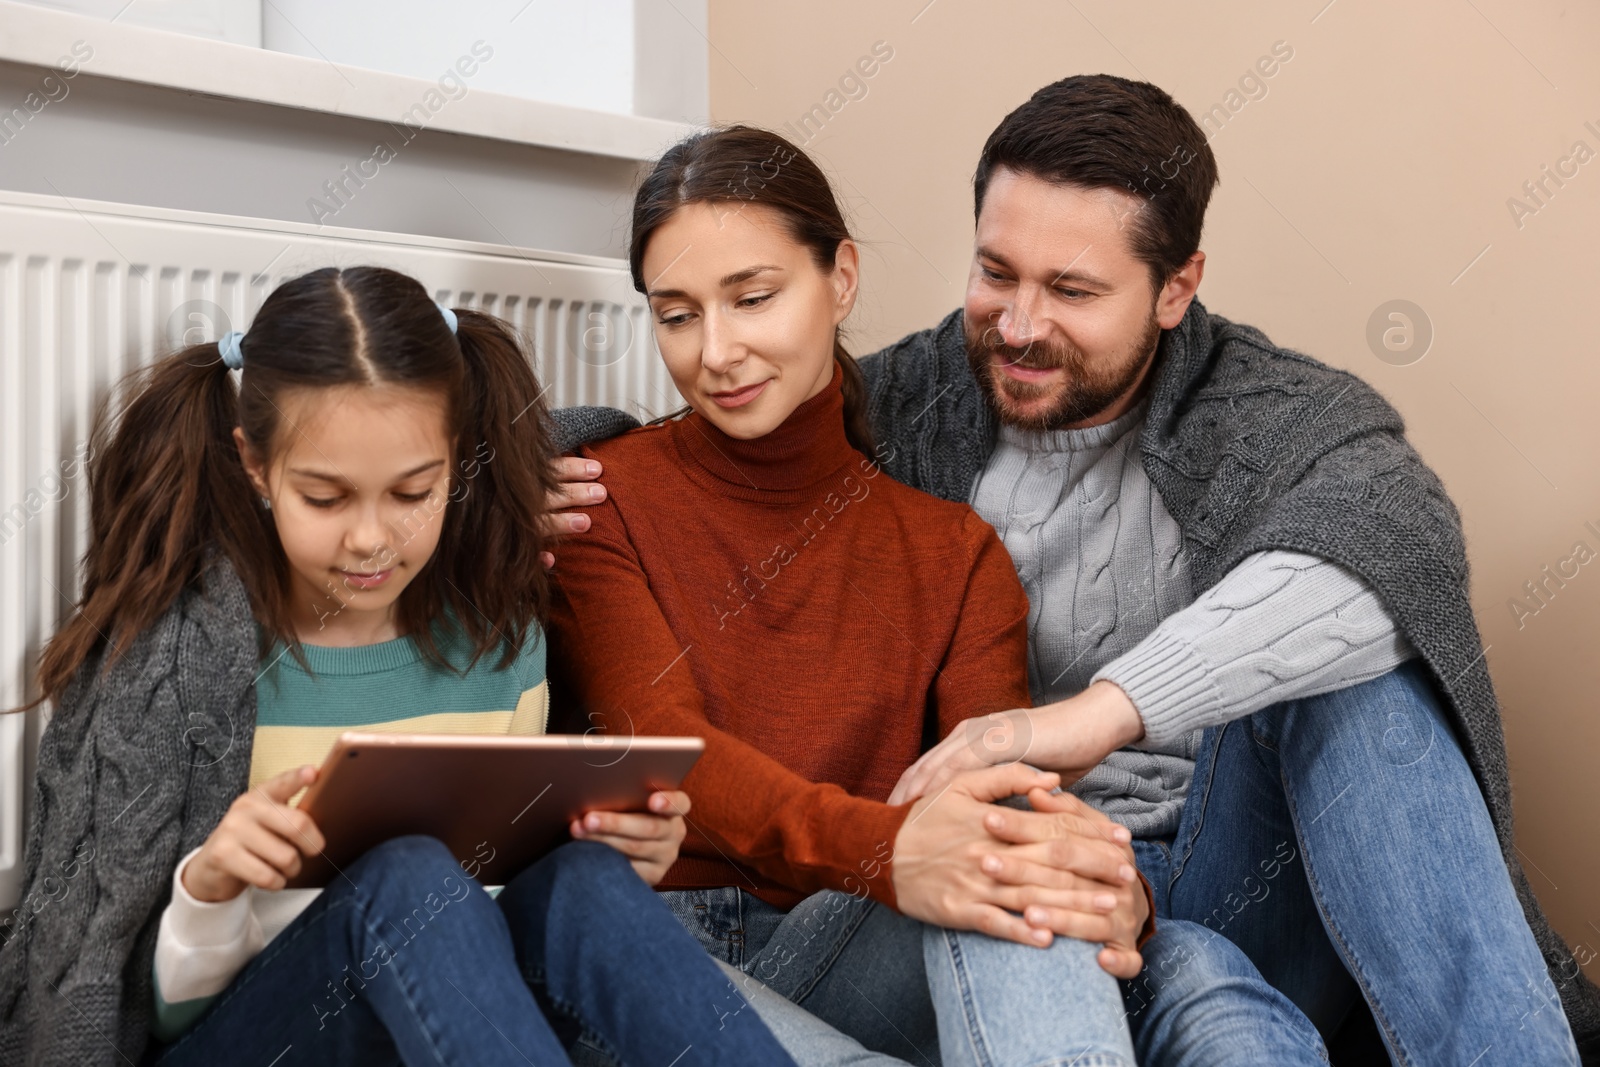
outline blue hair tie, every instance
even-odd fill
[[[243,358],[241,342],[245,335],[242,331],[230,331],[222,336],[216,343],[223,363],[228,368],[232,370],[240,370],[243,365]]]
[[[439,309],[451,333],[455,335],[458,329],[458,319],[455,311],[442,303],[435,302]]]

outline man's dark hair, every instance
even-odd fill
[[[1001,167],[1054,183],[1123,189],[1141,197],[1144,202],[1126,220],[1132,252],[1148,266],[1156,292],[1198,249],[1207,205],[1219,175],[1204,133],[1189,113],[1166,92],[1150,83],[1100,74],[1071,76],[1038,90],[1029,100],[1008,114],[986,141],[974,178],[975,216],[980,215],[989,181]]]

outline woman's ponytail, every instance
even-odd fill
[[[39,674],[42,700],[59,698],[78,669],[108,641],[107,667],[175,602],[183,588],[201,576],[208,546],[218,546],[238,564],[271,567],[276,543],[265,526],[231,433],[238,421],[238,393],[214,343],[189,347],[128,377],[118,391],[129,399],[117,418],[108,402],[97,412],[87,472],[92,527],[83,566],[79,609],[59,630],[42,653]]]
[[[878,453],[870,419],[869,395],[865,379],[855,359],[836,337],[834,345],[834,357],[842,372],[841,386],[846,439],[855,449],[870,459],[876,460]]]

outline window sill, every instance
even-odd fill
[[[117,23],[28,4],[0,0],[0,60],[53,68],[72,55],[74,42],[85,41],[94,54],[78,67],[82,75],[140,83],[194,93],[397,124],[427,99],[445,99],[421,124],[413,118],[409,125],[502,141],[631,160],[650,160],[690,132],[693,127],[660,119],[595,111],[470,89],[455,99],[445,98],[434,81],[356,67],[182,34]]]

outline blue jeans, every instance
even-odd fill
[[[617,851],[594,842],[569,843],[522,872],[494,900],[466,875],[441,842],[414,835],[392,840],[367,852],[252,960],[190,1031],[166,1048],[153,1049],[147,1061],[170,1067],[228,1064],[384,1064],[513,1065],[569,1063],[565,1045],[582,1036],[626,1063],[793,1064],[752,1010]]]
[[[1511,883],[1484,801],[1422,662],[1414,659],[1382,677],[1327,694],[1282,703],[1206,732],[1177,833],[1171,841],[1135,841],[1140,867],[1155,889],[1159,932],[1146,947],[1147,970],[1123,988],[1141,1063],[1325,1063],[1319,1032],[1329,1036],[1361,1002],[1371,1010],[1393,1061],[1406,1064],[1547,1065],[1578,1063],[1572,1035]],[[1222,1031],[1233,1035],[1225,1047],[1214,1040]]]
[[[871,901],[832,890],[812,895],[787,913],[736,887],[663,893],[669,907],[714,957],[747,976],[743,988],[780,1041],[802,1065],[910,1063],[948,1067],[1131,1067],[1134,1061],[1117,982],[1097,965],[1098,946],[1060,937],[1046,950],[972,933],[933,928]],[[769,1011],[756,981],[805,1011]]]

